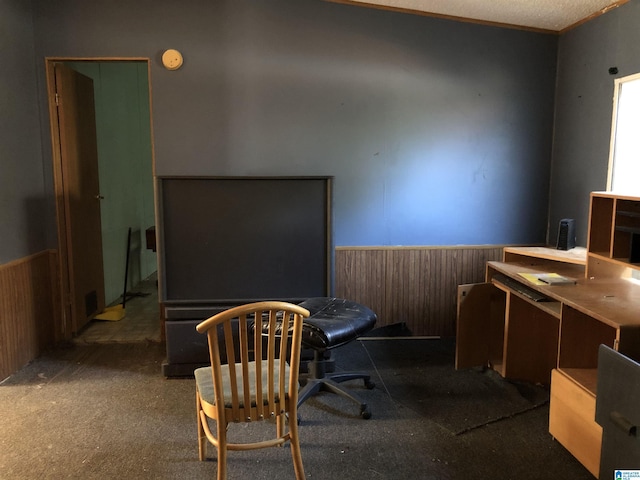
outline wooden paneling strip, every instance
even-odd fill
[[[56,253],[52,251],[46,251],[0,266],[0,380],[10,375],[40,354],[42,350],[56,341],[57,336],[56,331],[60,325],[60,305],[57,292]]]
[[[381,250],[354,248],[356,249],[337,249],[335,257],[335,289],[337,297],[351,299],[369,307],[380,316],[385,304],[385,292],[386,284],[384,275],[385,267],[385,252]]]
[[[335,256],[336,272],[336,296],[356,301],[372,308],[378,315],[377,327],[402,323],[416,336],[455,336],[456,318],[457,286],[461,284],[484,282],[485,276],[485,265],[488,260],[501,260],[503,246],[421,247],[413,247],[337,247]]]

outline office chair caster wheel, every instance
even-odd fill
[[[362,418],[366,420],[371,418],[371,413],[366,404],[362,404],[364,405],[361,405],[361,410],[360,414]]]

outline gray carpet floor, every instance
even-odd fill
[[[371,406],[372,419],[360,419],[358,407],[347,400],[324,392],[308,400],[300,409],[301,443],[306,476],[313,479],[519,479],[590,479],[594,478],[548,433],[548,392],[544,388],[506,381],[491,371],[475,370],[456,371],[453,367],[453,342],[444,340],[406,339],[374,339],[354,342],[338,350],[336,369],[368,370],[377,387],[367,391],[360,381],[348,382],[352,391]],[[207,462],[198,462],[196,441],[194,379],[167,379],[160,375],[165,346],[156,342],[129,344],[72,345],[48,352],[0,384],[0,479],[185,479],[216,478],[215,448],[210,447]],[[229,453],[228,479],[253,479],[294,478],[289,447],[245,452]],[[260,423],[230,426],[230,435],[258,437],[269,424]]]

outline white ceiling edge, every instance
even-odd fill
[[[330,0],[338,3],[359,4],[373,7],[386,8],[414,13],[453,18],[462,20],[554,32],[561,32],[623,4],[630,0]]]

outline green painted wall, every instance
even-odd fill
[[[106,304],[118,301],[123,292],[126,260],[128,227],[132,228],[128,281],[129,292],[141,280],[154,273],[157,267],[156,254],[146,249],[145,230],[154,224],[154,209],[148,71],[146,62],[68,62],[69,66],[81,73],[92,78],[94,82],[100,185],[100,192],[103,197],[101,209]]]

